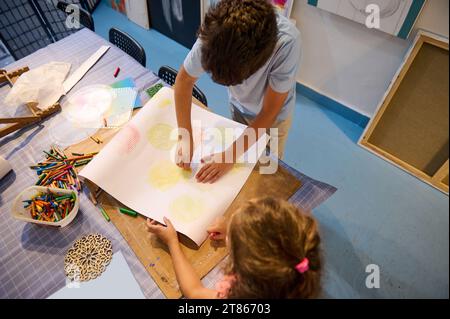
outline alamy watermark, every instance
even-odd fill
[[[80,17],[80,9],[78,5],[72,4],[68,4],[66,8],[65,9],[66,14],[67,12],[67,17],[65,23],[66,27],[69,29],[79,29],[81,28]]]
[[[381,25],[381,18],[380,13],[381,11],[379,5],[375,4],[369,4],[368,6],[367,4],[365,11],[367,15],[365,22],[367,28],[372,29],[380,29]]]
[[[370,29],[381,29],[381,18],[387,18],[395,14],[399,9],[402,0],[392,0],[385,5],[382,10],[377,3],[373,3],[363,4],[357,0],[349,0],[349,4],[353,7],[354,10],[358,12],[362,15],[366,17],[365,22],[366,27]]]
[[[196,157],[189,153],[191,149],[189,143],[194,137],[191,138],[189,130],[181,128],[176,128],[172,130],[169,137],[171,141],[177,141],[176,145],[171,150],[171,159],[177,162],[187,162],[195,164],[227,163],[232,164],[255,164],[259,162],[259,173],[265,175],[277,173],[279,158],[279,150],[278,129],[274,128],[267,129],[263,128],[255,129],[248,128],[244,129],[226,128],[213,128],[200,129],[200,133],[193,152],[201,155]],[[200,121],[194,120],[193,127],[200,128],[204,127]],[[222,156],[213,156],[215,155],[224,155]]]
[[[382,13],[379,5],[374,3],[367,4],[364,10],[358,8],[351,2],[355,9],[355,10],[359,11],[364,14],[365,12],[366,17],[365,24],[367,28],[372,29],[380,29],[381,25],[381,15]],[[68,14],[66,19],[65,24],[68,29],[81,29],[80,16],[80,7],[75,4],[68,4],[64,11]]]
[[[72,264],[68,264],[65,266],[66,280],[66,287],[69,288],[80,288],[80,284],[81,280],[80,281],[81,276],[81,272],[79,267],[75,264],[71,263]]]
[[[380,287],[380,268],[378,265],[374,264],[369,264],[368,266],[367,264],[365,271],[368,275],[366,278],[365,284],[368,289],[379,289]]]

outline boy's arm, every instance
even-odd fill
[[[174,89],[176,113],[178,128],[183,131],[179,137],[179,142],[177,152],[178,157],[177,163],[181,168],[189,169],[191,160],[193,155],[193,142],[191,120],[192,92],[197,78],[192,77],[188,74],[182,65],[177,76]]]
[[[254,130],[256,137],[256,141],[250,141],[247,135],[249,134],[244,134],[233,143],[227,151],[229,152],[233,152],[233,158],[234,162],[248,150],[266,131],[257,132],[261,129],[267,129],[272,128],[280,112],[283,107],[289,92],[281,93],[277,92],[271,88],[269,84],[264,98],[262,110],[260,112],[246,130]],[[244,145],[243,152],[238,153],[238,148],[235,146],[242,142],[243,138]]]
[[[267,129],[272,127],[276,120],[280,112],[283,107],[289,92],[281,93],[274,90],[269,85],[266,91],[261,112],[257,115],[255,119],[248,127],[239,138],[235,140],[233,144],[223,153],[214,154],[217,158],[211,159],[212,163],[204,165],[199,171],[196,176],[198,182],[205,183],[213,183],[216,181],[231,169],[236,162],[265,132],[265,130],[261,130],[261,132],[257,129]],[[249,130],[253,130],[255,134],[249,133],[251,134],[246,134]],[[250,140],[249,136],[255,136],[256,140]],[[243,145],[243,147],[238,147],[238,145]],[[229,159],[232,159],[230,164]]]
[[[254,129],[263,128],[271,128],[275,122],[278,115],[283,107],[290,90],[295,86],[296,81],[295,79],[298,69],[301,56],[301,39],[298,31],[293,31],[293,37],[289,40],[285,42],[283,46],[279,49],[278,58],[273,65],[269,75],[269,84],[264,97],[263,106],[261,111],[249,127]],[[243,153],[237,154],[234,151],[235,158],[239,158]],[[252,145],[245,145],[245,152]],[[235,149],[236,142],[232,145]]]

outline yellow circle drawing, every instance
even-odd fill
[[[172,105],[172,101],[169,99],[165,99],[163,100],[157,105],[161,108],[165,108]]]
[[[153,126],[148,130],[147,135],[148,140],[152,146],[158,149],[167,151],[172,149],[172,147],[176,144],[176,140],[171,139],[171,134],[174,128],[168,124],[160,123]]]
[[[165,191],[170,188],[174,186],[181,181],[190,179],[192,172],[178,167],[177,165],[169,161],[165,162],[161,162],[156,164],[151,167],[148,177],[148,180],[151,186],[162,191]]]
[[[235,163],[232,168],[230,172],[231,173],[236,173],[240,172],[243,168],[247,167],[248,164],[244,163]]]
[[[170,204],[169,209],[171,215],[173,219],[181,223],[189,223],[194,221],[198,219],[204,212],[205,206],[200,198],[195,198],[191,196],[187,195],[182,196],[177,198]]]

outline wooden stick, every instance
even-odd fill
[[[95,194],[95,198],[98,199],[98,198],[102,193],[104,191],[100,188],[98,188]]]
[[[61,106],[57,103],[51,106],[44,110],[42,110],[37,107],[37,103],[31,102],[26,104],[29,110],[33,116],[20,117],[6,118],[0,118],[0,124],[12,124],[2,127],[0,130],[0,138],[5,136],[15,131],[36,123],[57,112],[61,110]],[[30,70],[27,66],[22,68],[18,69],[11,72],[7,72],[6,70],[0,70],[0,84],[7,82],[12,86],[15,82],[19,76]]]
[[[13,123],[24,123],[36,121],[41,119],[40,118],[36,116],[31,116],[29,117],[25,117],[7,118],[0,118],[0,124]]]
[[[89,197],[92,202],[96,207],[98,203],[95,197],[91,191],[89,191]]]

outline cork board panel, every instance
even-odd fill
[[[126,207],[104,192],[97,199],[99,206],[104,208],[111,220],[127,242],[145,268],[160,288],[167,298],[180,298],[182,295],[177,282],[171,259],[166,246],[153,235],[148,233],[145,224],[146,218],[142,216],[132,217],[119,213],[118,207]],[[286,170],[279,166],[276,174],[264,175],[259,174],[259,166],[257,165],[238,195],[225,213],[226,217],[231,215],[242,203],[252,198],[264,196],[272,196],[288,200],[301,186],[301,182]],[[198,274],[202,278],[206,275],[226,257],[227,251],[223,243],[219,245],[207,239],[199,248],[187,238],[181,235],[182,249]],[[89,153],[99,151],[108,143],[118,131],[117,129],[101,129],[93,136],[100,139],[103,143],[99,144],[89,139],[65,149],[66,154],[74,153]],[[97,187],[88,181],[87,185],[94,193]]]
[[[449,185],[449,174],[447,174],[447,176],[443,179],[442,183],[448,187]]]
[[[447,160],[449,156],[448,146],[449,140],[448,136],[449,126],[449,60],[448,50],[443,49],[425,42],[421,48],[391,101],[369,139],[369,143],[385,151],[425,173],[429,176],[433,176]]]

